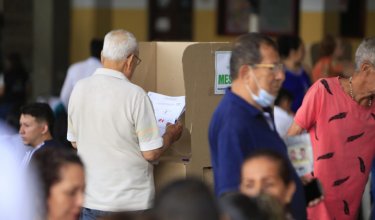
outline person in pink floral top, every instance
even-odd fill
[[[357,219],[362,195],[371,169],[371,165],[375,150],[375,104],[373,99],[375,94],[375,38],[368,38],[361,43],[356,52],[356,71],[348,78],[339,77],[320,79],[310,88],[304,99],[301,107],[296,113],[293,124],[289,130],[288,135],[295,135],[307,130],[310,134],[313,145],[314,159],[314,171],[310,174],[321,181],[324,193],[324,199],[317,205],[308,209],[308,219],[317,219],[321,220],[330,219],[344,220],[349,219]]]

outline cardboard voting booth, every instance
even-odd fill
[[[155,165],[155,182],[157,191],[167,183],[176,178],[191,176],[201,177],[207,184],[212,184],[213,182],[208,139],[208,127],[212,114],[223,95],[215,94],[215,54],[219,51],[230,51],[230,43],[205,43],[183,42],[141,42],[139,46],[142,61],[136,70],[131,81],[148,91],[155,92],[170,96],[186,96],[186,109],[185,113],[181,119],[185,127],[181,139],[177,142],[163,155],[158,164]],[[222,77],[223,83],[226,77]]]
[[[186,48],[182,58],[186,96],[186,102],[185,125],[191,133],[191,143],[192,155],[191,162],[188,164],[187,169],[188,175],[202,176],[203,180],[207,183],[211,185],[213,184],[213,178],[208,139],[208,128],[213,113],[222,97],[220,94],[215,94],[215,89],[217,80],[215,76],[215,60],[217,52],[228,51],[232,48],[229,43],[197,43]]]

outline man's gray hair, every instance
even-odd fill
[[[370,37],[372,38],[367,38],[362,41],[357,50],[355,56],[355,67],[357,71],[359,70],[362,63],[366,61],[367,61],[375,65],[375,37]]]
[[[111,31],[105,35],[103,48],[102,52],[102,56],[107,59],[117,61],[126,59],[129,55],[137,51],[138,49],[138,44],[136,39],[133,34],[125,30],[119,29],[120,30],[115,30]]]

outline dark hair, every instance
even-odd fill
[[[331,56],[333,54],[336,47],[336,42],[334,37],[330,35],[326,35],[322,40],[320,44],[319,52],[320,56]]]
[[[48,198],[50,191],[51,187],[55,184],[61,180],[60,171],[63,166],[69,164],[76,164],[82,167],[84,166],[79,156],[73,151],[65,148],[52,146],[50,147],[45,147],[40,149],[36,151],[32,158],[31,162],[34,167],[39,175],[41,183],[45,198]]]
[[[261,55],[260,50],[261,45],[265,45],[270,46],[277,51],[277,45],[272,39],[265,35],[258,33],[250,33],[239,36],[234,42],[232,48],[232,52],[230,60],[230,73],[232,80],[236,79],[238,76],[238,71],[242,65],[248,65],[260,63],[263,59]]]
[[[103,42],[105,42],[101,39],[92,39],[90,45],[90,52],[91,56],[98,58],[100,61],[101,56],[101,52],[103,48]]]
[[[279,174],[283,181],[286,185],[293,181],[292,175],[290,169],[292,169],[289,163],[287,158],[283,156],[279,153],[273,150],[269,149],[260,149],[255,151],[247,157],[243,163],[243,166],[248,162],[256,158],[268,158],[272,163],[276,163],[278,168]]]
[[[228,193],[223,195],[219,200],[220,208],[222,213],[228,215],[230,220],[269,220],[268,216],[265,210],[261,210],[261,208],[257,202],[255,198],[251,198],[238,192],[234,192],[232,193]]]
[[[52,110],[48,104],[46,103],[30,103],[32,104],[28,104],[22,107],[20,113],[26,115],[30,115],[34,117],[35,117],[38,122],[47,122],[48,127],[49,131],[52,135],[53,131],[54,121],[54,115]]]
[[[280,36],[277,40],[278,50],[281,58],[285,59],[285,58],[289,57],[291,51],[294,50],[298,50],[302,43],[302,41],[299,36],[286,35],[282,35],[284,36]]]
[[[182,220],[215,220],[219,219],[219,211],[215,199],[206,185],[201,180],[191,178],[174,181],[165,187],[156,198],[155,205],[155,214],[158,219],[167,220],[173,220],[177,219]]]
[[[294,98],[293,94],[288,91],[288,90],[281,88],[279,91],[278,95],[275,101],[275,105],[280,105],[281,101],[286,99],[287,100],[291,101],[291,103],[294,99]]]

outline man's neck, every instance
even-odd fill
[[[53,138],[50,134],[46,134],[41,140],[41,141],[37,143],[39,144],[35,144],[31,146],[34,148],[37,148],[44,144],[45,142],[53,139]]]
[[[127,75],[124,71],[124,63],[123,63],[119,61],[117,62],[118,61],[104,60],[106,61],[102,62],[104,68],[111,69],[119,72],[123,74],[126,78],[130,80],[129,76],[127,76]]]
[[[231,88],[232,88],[232,92],[237,95],[243,99],[251,105],[261,111],[263,111],[263,108],[254,101],[249,92],[244,86],[242,83],[242,82],[237,81],[233,81]]]

